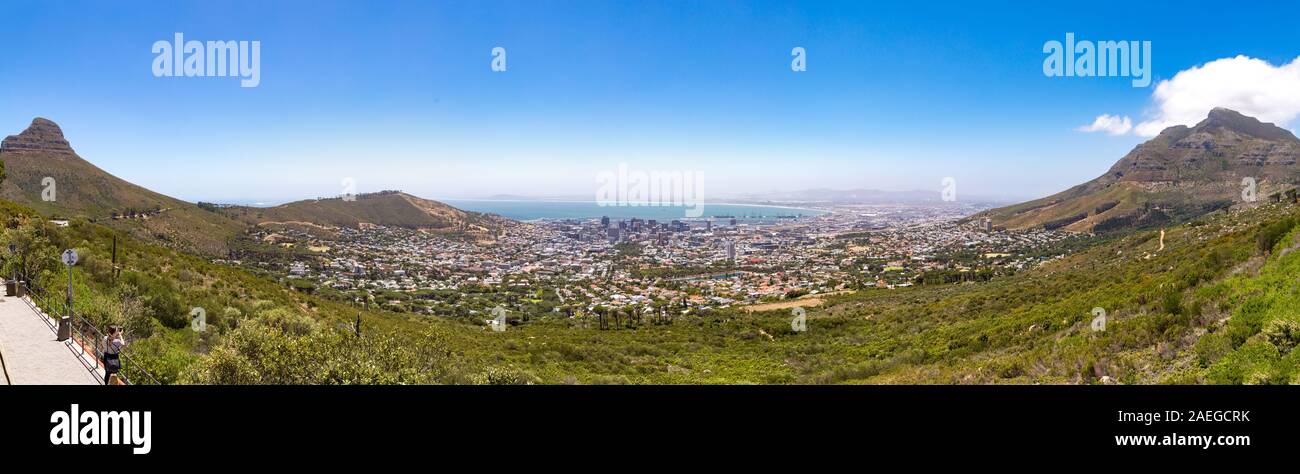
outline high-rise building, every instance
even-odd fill
[[[610,223],[610,219],[606,216],[602,216],[601,221],[601,226],[605,228],[609,228]]]
[[[725,244],[727,257],[728,260],[733,261],[736,259],[736,255],[735,242],[731,240],[727,240]]]

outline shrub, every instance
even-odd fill
[[[165,326],[174,329],[184,328],[190,324],[190,319],[186,308],[179,295],[170,292],[166,293],[154,293],[147,295],[144,300],[147,313]]]
[[[1174,315],[1181,315],[1183,311],[1180,294],[1176,292],[1169,292],[1164,295],[1162,301],[1162,310],[1166,313]]]
[[[1277,348],[1278,352],[1285,355],[1300,343],[1300,322],[1286,319],[1276,319],[1268,323],[1264,328],[1261,333],[1266,342]]]
[[[1233,350],[1232,342],[1229,337],[1221,333],[1205,334],[1196,344],[1195,349],[1200,367],[1209,367]]]
[[[451,379],[446,352],[439,350],[443,343],[430,335],[405,336],[388,333],[369,334],[359,337],[342,331],[324,328],[313,330],[305,334],[286,333],[280,326],[253,319],[236,329],[195,366],[183,381],[193,383],[216,384],[400,384],[433,383]],[[295,319],[285,314],[276,314],[278,320]]]
[[[1270,254],[1276,245],[1296,223],[1296,218],[1287,218],[1265,226],[1259,231],[1257,238],[1258,250],[1259,254],[1264,255]]]

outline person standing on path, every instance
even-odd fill
[[[120,351],[126,344],[121,335],[121,331],[118,326],[114,325],[108,327],[108,333],[104,338],[104,353],[101,359],[104,364],[104,384],[108,385],[113,374],[117,373],[121,370]]]

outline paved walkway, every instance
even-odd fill
[[[33,311],[22,299],[14,297],[3,297],[0,307],[0,349],[5,367],[0,373],[0,380],[5,378],[4,372],[8,371],[8,380],[4,380],[4,384],[42,385],[88,385],[99,384],[103,378],[101,374],[91,372],[88,368],[95,362],[88,356],[83,356],[72,342],[60,342],[56,340],[57,333],[51,326],[54,322],[48,318]]]

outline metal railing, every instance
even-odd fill
[[[12,378],[8,371],[8,369],[4,359],[3,347],[0,347],[0,376],[3,376],[5,386],[6,385],[13,385]]]
[[[88,354],[93,364],[89,364],[88,370],[98,377],[97,370],[105,366],[101,356],[104,348],[105,334],[83,317],[72,312],[69,318],[71,332],[70,336],[79,356],[85,361]],[[33,291],[25,280],[16,281],[16,284],[22,286],[29,298],[21,298],[33,311],[42,316],[42,320],[57,334],[58,328],[55,322],[63,317],[47,298],[37,291]],[[120,370],[116,374],[124,384],[161,384],[152,374],[142,366],[132,363],[124,345],[119,351]],[[134,371],[144,376],[132,378],[127,372]]]

